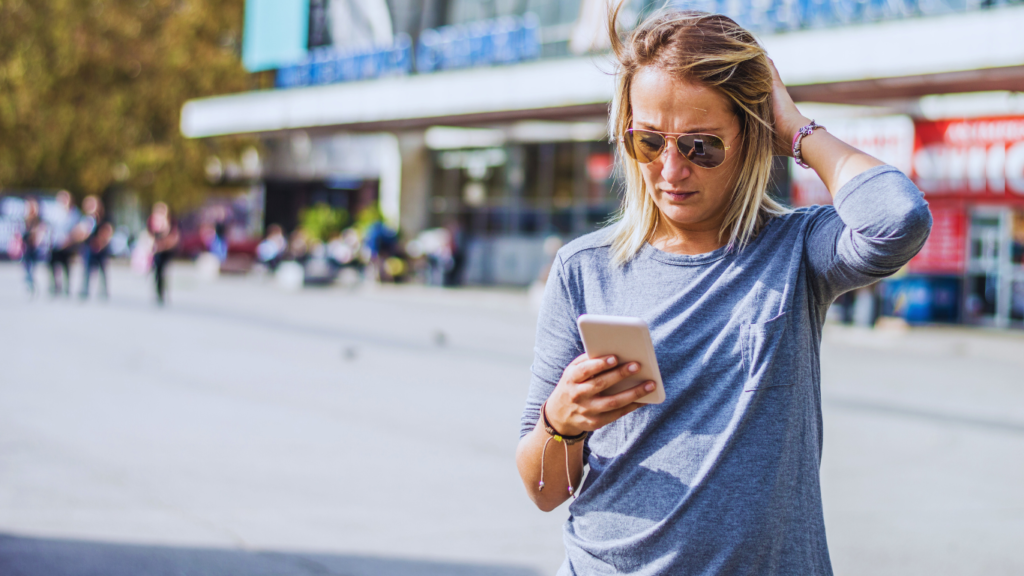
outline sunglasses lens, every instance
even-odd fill
[[[665,144],[664,137],[656,133],[640,130],[631,130],[627,131],[626,138],[624,139],[625,147],[630,156],[641,163],[647,163],[651,162],[657,158],[661,152]]]
[[[715,168],[725,161],[726,151],[724,142],[716,136],[704,134],[689,134],[676,138],[680,153],[687,157],[694,164],[703,168]]]

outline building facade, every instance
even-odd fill
[[[614,83],[604,21],[608,3],[604,0],[248,0],[243,60],[250,71],[274,70],[276,88],[188,102],[182,112],[182,133],[197,138],[256,133],[264,142],[262,164],[267,201],[266,220],[289,225],[299,205],[325,200],[353,210],[375,201],[387,220],[408,239],[429,228],[445,226],[460,230],[467,249],[466,282],[525,284],[544,266],[543,239],[553,234],[567,239],[599,227],[615,212],[618,190],[606,125]],[[1008,325],[1015,323],[1024,302],[1014,246],[1019,233],[1015,168],[1018,150],[1013,139],[945,140],[946,135],[1012,128],[949,127],[1015,119],[1011,91],[1024,89],[1024,44],[1015,39],[1024,25],[1024,5],[966,0],[878,2],[787,0],[731,2],[708,0],[677,5],[726,13],[758,34],[797,101],[825,103],[819,121],[870,148],[914,177],[933,203],[937,232],[910,270],[938,286],[957,278],[955,320]],[[777,194],[798,204],[828,200],[807,176],[780,163]],[[623,28],[663,2],[628,2],[620,22]],[[996,174],[1001,161],[1004,181],[978,189],[977,169]],[[936,307],[929,319],[945,319]]]

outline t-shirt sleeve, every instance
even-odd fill
[[[835,196],[834,207],[825,207],[814,213],[805,244],[807,260],[815,293],[821,303],[830,303],[842,293],[874,282],[898,271],[923,247],[931,228],[931,215],[922,193],[902,172],[891,166],[880,166],[868,170],[852,179]]]
[[[526,403],[521,420],[520,438],[533,430],[540,417],[540,408],[553,391],[566,367],[584,351],[575,321],[579,314],[569,289],[561,255],[555,257],[546,285],[538,318],[533,363],[531,367],[531,381]]]

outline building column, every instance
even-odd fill
[[[430,157],[423,131],[395,133],[391,149],[390,158],[383,163],[381,174],[380,201],[381,212],[388,224],[397,228],[405,238],[415,237],[429,225]]]

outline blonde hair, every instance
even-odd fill
[[[739,120],[741,145],[733,152],[743,154],[742,165],[719,238],[728,237],[729,249],[740,249],[756,236],[767,221],[789,211],[767,194],[774,151],[774,115],[772,109],[772,75],[766,53],[751,34],[727,16],[693,11],[664,11],[647,18],[622,41],[616,31],[615,23],[623,1],[609,15],[610,40],[619,65],[616,92],[612,103],[610,134],[618,143],[618,155],[625,178],[625,194],[612,231],[612,259],[620,265],[629,261],[651,237],[658,224],[660,213],[649,193],[638,163],[624,152],[621,136],[632,126],[631,86],[638,70],[653,66],[677,78],[695,82],[711,87],[730,101]]]

